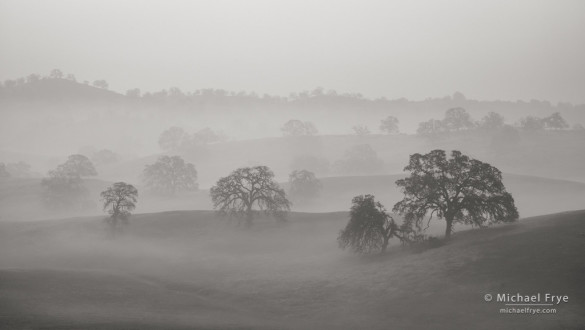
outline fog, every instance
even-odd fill
[[[464,1],[371,1],[363,4],[350,1],[273,2],[269,1],[174,1],[170,3],[157,1],[83,1],[5,1],[0,4],[0,43],[3,50],[0,63],[0,80],[58,68],[73,73],[85,80],[107,79],[114,90],[121,92],[134,88],[150,91],[176,86],[184,90],[215,88],[282,95],[319,86],[344,92],[359,92],[369,97],[422,99],[447,95],[459,90],[475,99],[486,100],[546,99],[552,101],[583,103],[585,47],[582,42],[584,4],[580,1],[483,1],[471,3]]]
[[[420,329],[432,324],[435,329],[582,328],[585,324],[582,281],[585,184],[585,86],[583,1],[368,1],[277,1],[0,1],[0,310],[0,329]],[[553,292],[568,295],[572,304],[558,306],[558,312],[531,318],[501,316],[500,301],[488,302],[484,294],[515,293],[528,294]],[[355,229],[353,241],[342,237]]]

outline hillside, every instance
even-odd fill
[[[192,211],[140,215],[134,218],[125,236],[115,241],[102,239],[100,219],[93,218],[60,220],[31,223],[0,223],[0,304],[4,313],[0,313],[0,326],[13,328],[84,329],[244,329],[248,328],[293,329],[385,329],[389,328],[412,329],[427,328],[430,323],[434,329],[579,329],[584,326],[585,290],[581,279],[585,266],[581,253],[585,247],[585,211],[570,212],[525,219],[515,224],[457,233],[449,244],[420,253],[395,247],[384,257],[359,258],[336,248],[335,236],[346,220],[344,214],[293,214],[286,226],[260,221],[253,230],[243,231],[227,226],[207,212]],[[569,302],[556,306],[556,314],[528,315],[508,315],[498,313],[503,303],[483,301],[485,293],[536,294],[551,293],[568,296]]]

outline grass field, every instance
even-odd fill
[[[92,217],[22,223],[0,222],[0,328],[18,329],[429,329],[582,329],[585,325],[585,285],[581,282],[585,269],[585,211],[569,212],[524,219],[517,223],[483,230],[461,231],[446,245],[424,251],[405,250],[396,244],[385,256],[359,257],[338,249],[334,238],[347,221],[347,213],[293,213],[287,223],[279,224],[261,218],[252,229],[242,230],[206,211],[180,211],[137,215],[124,235],[115,240],[105,239],[101,219]],[[556,294],[569,296],[569,302],[558,306],[556,314],[530,315],[499,314],[502,303],[483,301],[486,293]]]

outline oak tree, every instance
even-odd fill
[[[460,223],[476,226],[501,222],[510,222],[518,219],[518,213],[512,195],[507,192],[502,181],[502,174],[498,169],[488,164],[464,155],[459,151],[452,151],[449,159],[444,150],[434,150],[425,155],[417,154],[411,155],[409,165],[403,169],[411,174],[404,179],[397,180],[396,183],[401,189],[404,194],[404,198],[393,206],[393,211],[404,216],[405,222],[421,228],[421,222],[428,217],[429,222],[435,216],[446,221],[445,237],[449,239],[455,223]]]
[[[284,220],[287,213],[290,209],[291,203],[288,199],[285,192],[274,179],[274,174],[267,166],[250,167],[238,168],[229,175],[218,180],[215,186],[210,189],[210,193],[214,207],[214,209],[218,210],[221,214],[234,216],[245,220],[246,225],[250,226],[253,221],[255,208],[279,219]]]

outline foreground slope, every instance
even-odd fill
[[[95,329],[267,328],[318,329],[418,329],[423,328],[448,329],[582,329],[585,325],[585,286],[581,283],[585,270],[585,211],[570,212],[525,219],[517,223],[488,229],[458,232],[449,244],[424,251],[403,250],[396,245],[387,255],[361,258],[338,249],[335,240],[338,231],[347,221],[347,213],[308,214],[293,213],[287,224],[276,224],[263,218],[250,230],[237,229],[214,217],[211,212],[186,211],[137,215],[124,237],[114,241],[103,239],[101,224],[97,218],[70,219],[29,223],[0,223],[0,326],[12,328]],[[567,295],[570,302],[553,307],[557,313],[540,315],[500,314],[503,303],[483,301],[486,294],[546,294]]]

